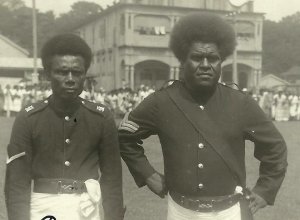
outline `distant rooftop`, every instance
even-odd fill
[[[10,68],[15,69],[33,69],[33,58],[6,58],[0,57],[0,69],[2,68],[6,68],[6,69]],[[41,59],[38,59],[37,61],[37,65],[38,69],[42,69],[43,68],[42,66]]]

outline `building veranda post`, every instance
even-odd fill
[[[82,24],[73,31],[80,35],[89,45],[93,51],[93,59],[88,75],[93,77],[97,83],[97,87],[101,87],[107,90],[111,90],[125,86],[135,89],[142,84],[159,88],[169,79],[180,79],[180,65],[168,47],[170,32],[179,18],[189,13],[200,11],[207,11],[218,14],[226,19],[234,25],[234,21],[238,41],[237,52],[237,83],[240,88],[246,88],[250,89],[257,88],[261,74],[262,56],[262,29],[264,17],[262,13],[255,13],[253,10],[253,1],[249,1],[239,7],[234,5],[228,0],[120,0],[119,2],[107,8],[97,15]],[[232,65],[233,61],[231,57],[223,63],[223,72],[221,81],[226,82],[233,82]],[[233,20],[232,12],[238,12],[235,16]]]

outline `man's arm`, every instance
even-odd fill
[[[259,174],[259,178],[254,188],[253,189],[254,195],[256,194],[260,197],[265,200],[268,205],[273,205],[275,200],[276,195],[282,183],[285,176],[287,165],[287,148],[285,142],[283,138],[277,129],[272,122],[267,118],[263,112],[251,98],[247,98],[247,102],[245,105],[245,121],[246,119],[245,134],[246,138],[254,142],[255,146],[254,155],[260,162]]]
[[[31,135],[29,125],[27,122],[28,118],[24,115],[20,114],[16,119],[13,126],[10,142],[7,149],[8,157],[7,162],[5,184],[5,199],[7,208],[8,218],[10,220],[30,220],[30,209],[31,187]]]
[[[144,153],[144,149],[142,146],[143,142],[142,140],[147,138],[151,135],[157,134],[159,132],[157,130],[158,111],[155,94],[151,94],[140,103],[130,114],[126,114],[123,120],[120,124],[119,129],[119,137],[120,143],[121,155],[123,159],[126,163],[136,183],[140,187],[147,185],[150,189],[150,190],[162,198],[166,194],[164,176],[160,174],[152,167]]]
[[[119,149],[118,136],[117,129],[113,117],[110,113],[105,120],[103,127],[103,134],[99,154],[99,162],[101,173],[101,177],[100,181],[102,196],[103,205],[105,220],[122,220],[124,216],[123,198],[122,185],[122,172],[121,159]]]

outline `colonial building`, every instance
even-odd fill
[[[159,88],[167,79],[179,79],[180,75],[180,65],[168,47],[170,32],[179,18],[189,13],[199,11],[209,11],[224,17],[235,26],[238,39],[237,56],[237,82],[241,88],[254,88],[258,83],[262,62],[262,36],[263,14],[253,12],[253,1],[248,1],[240,6],[235,6],[228,0],[121,0],[101,12],[98,16],[94,17],[80,26],[74,31],[78,34],[90,45],[93,51],[93,58],[92,65],[88,74],[94,77],[98,84],[96,85],[103,87],[108,90],[127,85],[134,89],[139,85],[142,84]],[[230,58],[223,63],[223,70],[222,81],[227,82],[233,82],[232,69],[233,58]],[[231,12],[237,12],[235,15]]]
[[[7,85],[15,85],[19,83],[22,79],[31,80],[31,76],[33,72],[33,59],[29,57],[29,52],[16,44],[9,39],[2,35],[0,35],[0,83],[3,89]],[[38,61],[38,69],[42,71],[42,67],[40,59]]]

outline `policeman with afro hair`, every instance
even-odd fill
[[[249,220],[258,209],[274,204],[275,197],[285,176],[287,164],[287,150],[285,142],[279,132],[251,97],[239,91],[218,83],[221,73],[222,62],[232,53],[236,45],[236,40],[233,28],[223,19],[211,13],[202,12],[187,15],[179,20],[173,28],[170,39],[170,48],[179,61],[182,69],[183,80],[173,82],[171,85],[152,94],[145,99],[131,112],[125,116],[119,127],[119,134],[121,154],[135,180],[136,184],[140,187],[147,185],[150,190],[162,198],[167,195],[168,199],[168,220],[207,220]],[[260,162],[259,178],[253,189],[246,188],[245,152],[245,140],[253,141],[255,145],[254,155]],[[162,149],[164,166],[164,174],[160,173],[153,168],[146,156],[143,146],[143,140],[151,135],[158,135]]]
[[[16,118],[12,130],[10,142],[7,149],[8,153],[5,187],[5,194],[8,216],[8,220],[34,220],[49,219],[96,220],[100,219],[99,205],[102,200],[104,215],[104,220],[123,220],[124,214],[122,188],[122,172],[117,130],[112,113],[103,105],[90,102],[79,97],[82,91],[87,71],[91,62],[91,50],[84,40],[73,34],[61,34],[48,40],[42,49],[41,55],[45,73],[51,83],[52,95],[41,102],[31,104],[22,109]]]

